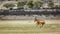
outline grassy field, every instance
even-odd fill
[[[29,21],[28,19],[27,21],[25,20],[23,21],[21,20],[19,21],[19,20],[10,20],[8,21],[8,20],[0,21],[0,34],[59,34],[60,31],[60,24],[46,24],[41,29],[40,26],[38,26],[35,23],[33,23],[33,21]],[[25,23],[25,22],[27,22]],[[29,22],[29,23],[28,23]],[[25,24],[24,24],[25,23]],[[26,24],[27,23],[27,24]]]

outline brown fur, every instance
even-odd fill
[[[34,23],[35,21],[37,25],[42,25],[42,27],[45,23],[45,21],[41,19],[36,19],[35,17]]]

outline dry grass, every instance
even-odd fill
[[[51,33],[55,32],[53,33],[60,32],[60,24],[45,24],[41,29],[39,25],[38,27],[35,23],[32,23],[33,21],[32,22],[28,20],[29,21],[29,24],[22,24],[23,22],[26,23],[24,22],[28,23],[27,21],[20,21],[22,20],[18,21],[19,20],[15,21],[17,20],[13,21],[0,21],[0,33],[4,33],[2,34],[6,33],[4,34],[12,33],[10,34],[17,33],[15,34],[20,33],[24,33],[22,34],[26,33],[24,34],[31,33],[49,33],[53,32]]]

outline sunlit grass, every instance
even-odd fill
[[[27,22],[27,20],[21,21],[20,20],[14,21],[10,21],[6,20],[8,21],[0,21],[1,22],[0,25],[0,32],[8,32],[6,33],[10,32],[14,33],[13,32],[17,33],[15,32],[24,33],[38,33],[51,32],[60,32],[60,24],[55,24],[57,23],[53,24],[46,24],[42,27],[39,26],[41,25],[37,25],[32,21],[28,20]],[[22,23],[26,22],[25,23],[25,24]],[[48,22],[47,21],[47,23],[48,23]]]
[[[51,33],[55,32],[53,33],[58,32],[60,32],[60,24],[45,24],[41,29],[39,25],[38,27],[35,23],[34,25],[32,24],[28,25],[28,24],[25,25],[19,25],[12,27],[14,26],[8,26],[0,27],[0,34],[2,33],[5,34],[15,34],[13,33],[17,34],[20,33],[18,34],[24,33],[22,34],[27,34],[36,33],[34,34],[40,33],[38,34],[43,33],[48,33],[46,34],[53,32]]]
[[[40,29],[40,26],[35,25],[37,24],[33,25],[34,24],[26,25],[28,24],[24,25],[19,25],[12,27],[14,26],[10,26],[0,27],[0,30],[21,30],[25,31],[30,30],[29,33],[31,31],[36,32],[40,32],[38,31],[45,32],[55,32],[56,29],[57,31],[60,30],[59,27],[60,29],[60,24],[46,24],[42,27]]]

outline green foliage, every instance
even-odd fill
[[[27,2],[26,5],[30,8],[37,8],[41,7],[43,3],[41,1],[37,1],[35,2],[31,0]]]
[[[54,6],[54,2],[53,4],[52,0],[49,0],[48,5],[48,7],[53,8]]]
[[[3,5],[4,7],[9,8],[16,6],[13,4],[7,3]]]
[[[42,6],[43,3],[41,1],[37,1],[35,2],[34,3],[34,8],[38,8]]]
[[[25,2],[21,1],[22,2],[17,2],[17,6],[24,6],[25,4]]]
[[[60,8],[60,5],[57,5],[53,8]]]
[[[33,6],[33,1],[31,0],[27,2],[26,5],[30,8],[34,7]]]

